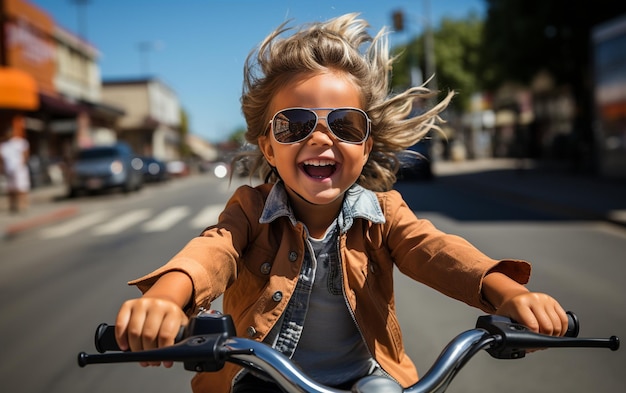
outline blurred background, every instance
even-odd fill
[[[57,170],[80,148],[117,141],[128,142],[137,154],[165,161],[208,162],[219,160],[240,147],[245,126],[239,107],[243,61],[259,40],[282,22],[300,23],[357,11],[372,24],[372,34],[387,25],[393,49],[399,56],[393,75],[394,90],[429,81],[428,87],[442,91],[455,90],[459,94],[445,114],[447,139],[433,134],[432,160],[468,160],[487,157],[523,157],[546,160],[577,171],[619,178],[626,178],[626,32],[626,5],[612,1],[520,1],[416,1],[401,0],[392,2],[320,1],[313,7],[296,1],[240,2],[157,1],[109,2],[94,0],[2,0],[0,10],[0,108],[30,143],[34,186],[62,180],[64,172]]]
[[[189,391],[190,374],[179,365],[168,370],[127,365],[76,366],[78,351],[93,352],[93,334],[99,322],[113,323],[121,302],[140,293],[125,283],[162,265],[188,241],[214,222],[235,188],[249,182],[245,166],[230,167],[229,158],[242,149],[245,124],[240,109],[243,64],[249,52],[276,27],[287,21],[293,25],[359,11],[374,33],[387,26],[392,51],[398,56],[393,73],[393,91],[425,83],[434,90],[458,92],[444,115],[444,135],[435,134],[410,149],[420,154],[401,155],[400,181],[395,186],[418,216],[430,220],[440,229],[463,236],[493,258],[520,258],[533,262],[532,290],[550,293],[581,318],[581,337],[626,336],[626,77],[626,3],[610,0],[394,0],[386,1],[206,0],[0,0],[0,122],[29,142],[30,209],[10,214],[5,199],[6,179],[0,172],[0,391],[29,393],[137,391],[156,392]],[[613,352],[603,349],[542,350],[518,361],[496,361],[480,353],[459,374],[448,392],[618,392],[626,386],[626,351]],[[399,275],[396,281],[396,302],[407,352],[423,375],[450,339],[472,326],[479,312]],[[433,102],[416,103],[416,114]]]

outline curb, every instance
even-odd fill
[[[66,206],[42,215],[37,216],[27,220],[7,226],[0,235],[0,239],[9,239],[17,236],[22,233],[37,227],[70,217],[76,215],[80,209],[76,206]]]

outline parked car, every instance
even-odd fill
[[[125,192],[139,190],[143,185],[142,162],[140,158],[136,156],[128,145],[122,142],[111,145],[93,147],[79,150],[70,168],[68,182],[70,198],[84,191],[91,192],[114,188],[120,188]]]
[[[404,151],[397,153],[397,157],[400,162],[400,167],[397,176],[398,180],[430,180],[434,178],[432,167],[431,156],[430,152],[431,146],[431,139],[422,139],[421,141]]]
[[[168,176],[167,168],[165,162],[162,161],[151,156],[142,156],[141,159],[142,163],[141,170],[143,174],[144,181],[149,182],[158,182],[167,180]]]

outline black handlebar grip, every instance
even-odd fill
[[[94,343],[96,349],[99,353],[103,353],[109,351],[120,351],[119,345],[117,343],[115,336],[115,326],[103,323],[98,326],[96,330]],[[175,339],[175,342],[178,342],[185,338],[185,329],[182,325]]]
[[[580,328],[580,324],[577,316],[573,312],[569,311],[566,312],[568,319],[568,326],[567,330],[565,334],[565,337],[578,337],[579,332]]]
[[[96,330],[94,341],[95,347],[99,353],[103,353],[107,351],[120,351],[120,349],[115,338],[115,325],[109,325],[105,323],[101,323]]]

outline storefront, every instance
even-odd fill
[[[30,155],[33,163],[39,162],[42,155],[47,156],[47,152],[41,152],[44,145],[41,140],[43,127],[41,120],[36,120],[42,106],[41,94],[55,95],[54,83],[55,65],[53,33],[54,29],[54,21],[43,11],[25,0],[0,0],[0,48],[0,109],[6,115],[11,117],[14,133],[28,139],[30,146]],[[37,186],[38,180],[34,179],[33,185]]]
[[[56,25],[53,19],[43,10],[26,0],[0,0],[0,94],[0,110],[7,116],[11,115],[14,130],[29,141],[34,185],[57,180],[50,178],[49,169],[62,167],[78,148],[116,140],[116,122],[125,112],[121,109],[98,102],[101,83],[99,79],[94,79],[93,75],[99,75],[96,64],[98,53],[94,47]],[[95,70],[94,72],[83,71],[84,75],[79,70]]]

